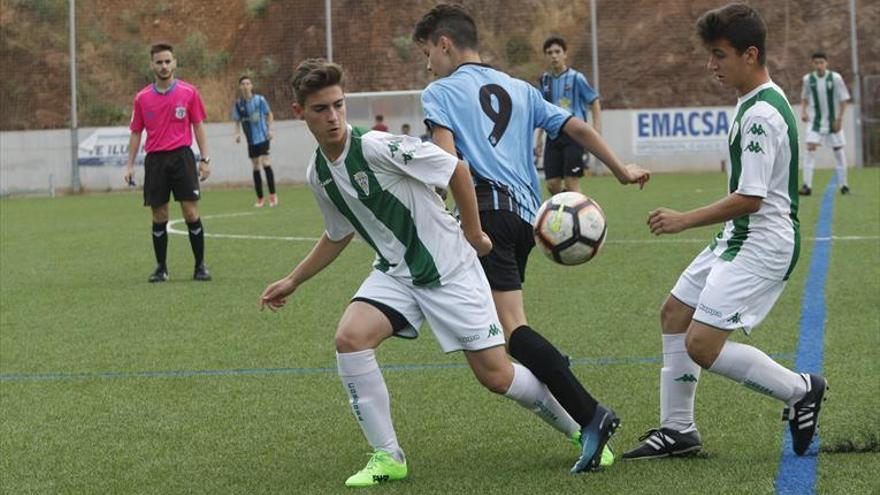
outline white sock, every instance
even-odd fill
[[[843,148],[840,148],[833,151],[836,163],[836,170],[838,182],[838,187],[847,186],[847,171],[846,158],[845,153]]]
[[[816,156],[816,152],[814,149],[813,151],[807,150],[805,155],[803,167],[804,179],[804,184],[810,188],[812,188],[813,174],[815,166]]]
[[[514,370],[513,381],[504,395],[534,413],[551,426],[569,437],[580,430],[580,426],[562,407],[550,392],[548,388],[533,375],[530,370],[519,364],[512,362]]]
[[[663,335],[663,367],[661,371],[660,387],[661,403],[661,427],[668,428],[678,431],[686,431],[694,425],[694,405],[696,389],[702,368],[690,358],[685,347],[685,333]]]
[[[708,371],[725,376],[751,389],[780,400],[791,405],[802,398],[807,390],[805,381],[800,375],[782,366],[758,349],[751,346],[727,340],[715,361]]]
[[[399,446],[392,422],[390,407],[390,396],[377,362],[374,348],[362,351],[349,353],[336,353],[338,371],[344,387],[349,396],[349,402],[356,419],[373,450],[382,450],[393,454],[398,461],[403,461],[403,453]]]

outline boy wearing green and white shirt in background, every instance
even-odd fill
[[[831,146],[836,163],[836,172],[841,194],[848,194],[850,190],[847,181],[847,167],[844,149],[845,138],[842,126],[843,118],[850,96],[844,80],[839,73],[828,70],[826,54],[817,52],[812,55],[812,64],[815,70],[803,77],[801,97],[801,119],[807,123],[806,142],[807,151],[804,161],[804,183],[798,194],[809,196],[812,192],[812,181],[816,158],[816,148],[822,144]]]

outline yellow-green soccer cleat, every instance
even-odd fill
[[[347,479],[345,485],[351,487],[363,487],[372,486],[386,482],[404,479],[407,475],[407,466],[406,461],[400,462],[396,461],[390,453],[380,450],[376,450],[372,455],[370,459],[364,468]]]
[[[615,456],[612,450],[607,443],[603,448],[599,466],[604,468],[608,467],[614,464],[615,460]],[[570,439],[573,444],[580,449],[582,444],[580,442],[581,438],[581,431],[576,431],[571,437]]]

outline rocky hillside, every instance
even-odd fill
[[[325,17],[323,0],[159,0],[155,2],[121,2],[109,0],[79,0],[76,7],[79,125],[123,124],[128,121],[133,94],[150,81],[148,45],[159,40],[174,44],[179,61],[179,76],[199,86],[213,121],[226,119],[239,74],[250,73],[281,119],[290,115],[288,81],[292,68],[303,58],[325,55]],[[717,89],[704,68],[705,56],[693,34],[693,22],[704,11],[720,2],[703,0],[599,0],[598,9],[600,88],[605,108],[681,106],[731,104],[733,93]],[[0,0],[0,129],[53,128],[69,124],[68,25],[66,0]],[[420,89],[429,81],[422,55],[410,40],[411,27],[436,1],[333,0],[332,18],[335,59],[349,70],[348,91]],[[548,34],[560,34],[569,40],[570,62],[592,78],[589,3],[552,0],[465,0],[479,22],[484,60],[519,77],[534,81],[544,66],[540,46]],[[762,0],[753,2],[770,24],[769,57],[773,77],[796,100],[802,74],[809,70],[809,53],[820,48],[829,54],[831,66],[851,82],[848,0]],[[880,1],[859,1],[858,21],[862,74],[880,74]]]

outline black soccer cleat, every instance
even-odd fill
[[[846,185],[845,185],[841,187],[840,192],[842,195],[846,195],[850,194],[850,188]]]
[[[193,280],[198,281],[211,281],[212,277],[210,273],[207,269],[203,263],[195,267],[193,276]]]
[[[807,392],[803,398],[792,406],[783,409],[783,420],[789,421],[789,427],[792,439],[792,447],[795,454],[801,456],[805,454],[811,443],[818,426],[818,417],[827,386],[827,382],[823,376],[812,374],[800,374],[807,384]]]
[[[168,272],[166,267],[162,266],[157,266],[154,272],[149,276],[148,281],[151,283],[156,283],[163,282],[167,281],[169,277]]]
[[[695,428],[685,433],[668,428],[650,429],[639,439],[642,443],[637,447],[623,454],[622,459],[627,460],[641,460],[667,457],[692,455],[698,453],[702,448],[701,438],[699,433]]]
[[[615,433],[620,424],[620,420],[611,409],[607,408],[601,404],[597,404],[594,416],[588,425],[582,427],[580,440],[582,448],[582,455],[570,470],[572,474],[588,471],[595,471],[600,469],[602,455],[605,447],[609,440]]]
[[[808,186],[805,183],[799,191],[798,189],[798,194],[802,196],[810,196],[812,193],[812,189]]]

